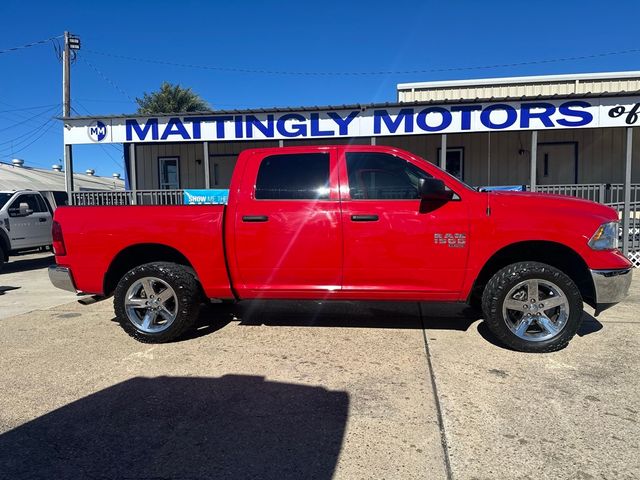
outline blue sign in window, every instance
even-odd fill
[[[183,200],[185,205],[205,205],[218,204],[225,205],[228,203],[229,189],[192,189],[183,191]]]

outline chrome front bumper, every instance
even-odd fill
[[[48,274],[51,282],[55,287],[75,293],[77,293],[77,290],[74,284],[73,279],[71,272],[69,268],[56,265],[48,267]]]
[[[605,306],[610,306],[623,300],[628,294],[632,279],[632,268],[627,269],[607,270],[591,270],[594,288],[595,298],[595,302],[599,305]]]

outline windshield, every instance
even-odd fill
[[[1,210],[4,206],[9,200],[13,195],[13,193],[0,193],[0,208]]]

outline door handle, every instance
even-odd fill
[[[379,219],[378,215],[372,214],[368,215],[353,215],[351,216],[351,220],[355,222],[361,222],[378,221]]]
[[[253,223],[260,222],[267,222],[268,220],[268,216],[264,215],[248,215],[242,217],[242,221],[245,222]]]
[[[47,220],[47,218],[40,217],[39,220],[39,222],[46,222]]]

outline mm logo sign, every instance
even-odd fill
[[[106,138],[107,134],[107,127],[104,123],[100,121],[96,121],[87,127],[88,131],[88,135],[91,140],[95,142],[100,142]]]

